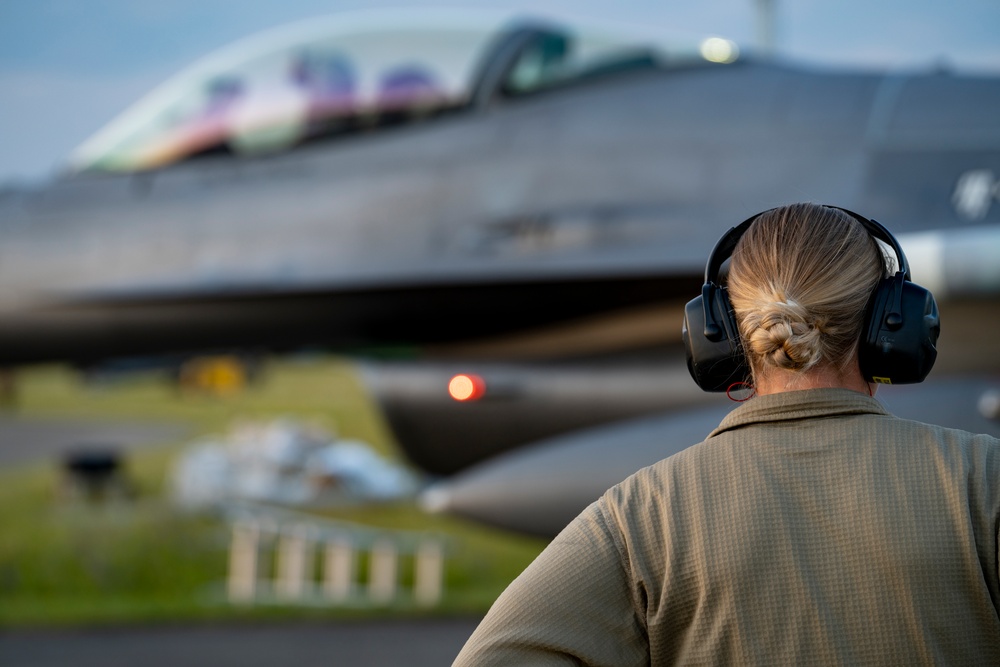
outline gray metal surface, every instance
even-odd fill
[[[60,181],[36,192],[5,192],[0,200],[0,360],[80,358],[216,346],[454,342],[679,298],[696,288],[704,258],[722,231],[755,211],[792,200],[832,202],[880,219],[896,234],[1000,225],[1000,204],[972,210],[956,205],[956,186],[968,173],[1000,174],[1000,122],[990,111],[1000,105],[1000,79],[933,72],[900,75],[810,70],[751,61],[728,65],[630,71],[526,97],[507,98],[411,126],[387,129],[260,159],[206,158],[134,175],[86,175]]]

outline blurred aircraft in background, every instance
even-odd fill
[[[976,409],[1000,363],[1000,154],[1000,76],[971,76],[948,71],[884,72],[809,69],[743,55],[727,40],[674,41],[623,39],[548,21],[495,22],[453,13],[319,19],[247,39],[200,60],[126,111],[72,154],[67,175],[40,189],[0,191],[0,365],[59,360],[86,366],[121,357],[235,350],[403,348],[409,361],[364,363],[364,374],[410,461],[444,480],[427,493],[427,504],[524,531],[550,535],[606,488],[640,467],[702,439],[731,405],[690,383],[679,346],[682,305],[699,292],[707,253],[725,230],[757,211],[794,200],[833,203],[881,220],[901,239],[918,281],[937,295],[944,321],[938,369],[920,389],[902,388],[896,412],[980,431],[998,428]]]

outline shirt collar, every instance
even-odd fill
[[[731,430],[752,424],[848,415],[871,414],[890,416],[889,412],[875,399],[849,389],[837,388],[826,388],[784,392],[756,397],[742,404],[727,415],[709,437]]]

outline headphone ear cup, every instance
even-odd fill
[[[928,290],[905,279],[900,272],[882,280],[869,303],[858,351],[861,371],[867,381],[883,384],[909,384],[922,382],[933,367],[937,354],[936,345],[940,330],[940,320],[937,305],[933,296]]]
[[[686,305],[682,331],[682,339],[685,346],[688,370],[698,386],[705,391],[714,392],[726,391],[733,383],[746,381],[750,373],[739,335],[735,317],[729,302],[726,290],[706,283],[702,295],[693,299]]]

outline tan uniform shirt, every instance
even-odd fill
[[[894,418],[875,400],[845,389],[819,389],[757,397],[735,409],[704,442],[642,470],[612,489],[575,519],[502,594],[456,660],[456,665],[879,664],[1000,664],[1000,572],[997,565],[1000,522],[1000,440]]]

